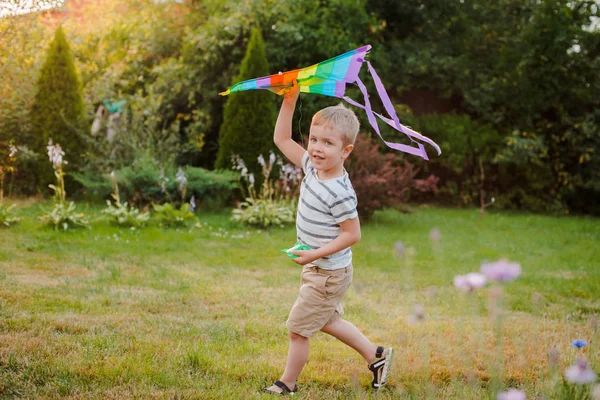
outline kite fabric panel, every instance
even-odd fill
[[[306,68],[294,70],[236,83],[226,91],[218,94],[223,96],[240,91],[262,89],[271,91],[279,95],[287,93],[296,79],[301,92],[318,94],[340,98],[353,105],[365,110],[370,123],[379,136],[388,147],[424,158],[425,160],[429,159],[421,141],[434,147],[440,156],[441,151],[438,145],[430,139],[405,126],[400,123],[390,99],[378,75],[366,57],[372,46],[366,45],[356,49]],[[366,62],[378,94],[390,119],[373,111],[371,105],[366,87],[358,76],[363,63]],[[398,143],[388,142],[381,136],[376,116],[393,128],[407,135],[416,147]],[[357,85],[364,97],[364,105],[357,102],[345,95],[345,90],[348,83]]]

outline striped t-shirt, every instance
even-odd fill
[[[342,232],[339,224],[345,220],[358,217],[357,208],[357,198],[346,171],[342,176],[327,180],[320,180],[307,152],[304,152],[301,164],[305,175],[301,185],[296,222],[297,234],[297,239],[299,243],[308,245],[312,249],[318,249],[338,237]],[[325,269],[332,270],[348,267],[352,260],[352,253],[349,247],[338,252],[316,260],[309,264]]]

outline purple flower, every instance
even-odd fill
[[[525,400],[526,396],[524,392],[520,390],[515,389],[511,389],[505,392],[498,393],[497,399],[500,400]]]
[[[579,348],[585,347],[587,345],[587,341],[579,339],[575,340],[574,340],[572,344],[574,347]]]
[[[435,243],[439,243],[441,239],[441,234],[439,230],[440,229],[434,228],[430,231],[429,236],[430,240]]]
[[[511,281],[517,278],[521,273],[521,265],[517,263],[510,262],[506,259],[502,259],[496,262],[482,264],[481,268],[481,272],[490,280],[494,281],[501,282]]]
[[[588,364],[585,359],[580,358],[575,361],[575,363],[566,369],[564,373],[564,376],[566,380],[572,383],[585,384],[593,383],[596,379],[596,375],[594,371],[590,369]]]
[[[464,291],[469,292],[475,289],[483,287],[486,283],[486,278],[484,274],[478,273],[470,273],[465,275],[457,275],[454,279],[454,286],[460,290]]]

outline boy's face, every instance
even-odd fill
[[[342,165],[345,160],[352,151],[354,145],[346,145],[341,133],[327,126],[319,126],[311,125],[307,152],[311,161],[318,171],[327,171]]]

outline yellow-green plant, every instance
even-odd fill
[[[178,190],[181,194],[181,205],[179,209],[175,208],[172,203],[168,202],[162,205],[154,204],[153,205],[157,217],[160,221],[161,226],[166,227],[183,227],[187,226],[188,222],[197,221],[194,212],[196,205],[194,196],[191,197],[189,204],[185,202],[187,191],[187,183],[188,181],[182,168],[180,167],[177,172],[175,180],[178,184]],[[164,174],[161,170],[160,182],[159,182],[164,192],[164,183],[168,182],[168,178],[164,177]]]
[[[0,164],[0,226],[7,226],[7,227],[20,221],[20,218],[14,215],[13,212],[16,206],[14,204],[10,206],[5,206],[3,201],[4,193],[4,179],[7,172],[14,174],[14,163],[16,159],[17,148],[11,143],[9,143],[9,153],[4,158],[3,164]]]
[[[292,223],[295,217],[296,203],[296,194],[301,178],[300,169],[289,164],[284,166],[280,158],[271,153],[267,163],[261,154],[258,158],[258,162],[262,167],[263,180],[259,190],[255,190],[255,179],[253,174],[248,172],[243,160],[235,155],[231,158],[235,169],[240,170],[246,197],[233,212],[232,219],[248,225],[266,228],[272,225],[280,226],[286,223]],[[275,164],[280,166],[280,174],[279,179],[271,178]]]
[[[108,215],[112,218],[112,222],[120,226],[132,227],[139,228],[144,226],[150,219],[150,213],[146,212],[142,212],[137,208],[133,206],[128,206],[128,202],[120,203],[119,189],[115,175],[113,170],[110,175],[114,190],[111,196],[114,200],[114,206],[109,199],[107,202],[107,208],[101,212]]]
[[[89,222],[85,217],[84,213],[76,212],[76,207],[73,201],[66,205],[66,194],[64,182],[64,177],[63,164],[68,164],[67,160],[63,160],[64,152],[58,143],[53,145],[51,138],[47,145],[49,159],[52,164],[57,184],[55,185],[50,184],[49,186],[54,192],[54,206],[52,210],[41,215],[40,218],[44,222],[54,226],[57,230],[60,228],[66,230],[77,227],[85,227],[89,226]]]

